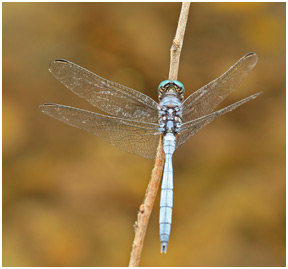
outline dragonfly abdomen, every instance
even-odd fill
[[[167,133],[163,139],[163,149],[165,153],[165,162],[162,182],[161,189],[160,208],[159,223],[159,229],[161,245],[161,253],[166,253],[170,235],[172,219],[173,195],[173,175],[172,156],[175,150],[176,146],[176,139],[175,135],[171,133]]]

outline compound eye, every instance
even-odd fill
[[[160,93],[161,88],[162,88],[167,84],[172,82],[169,80],[165,80],[161,82],[158,87],[158,91],[159,95]]]
[[[185,92],[185,89],[183,84],[180,82],[175,80],[172,82],[178,86],[178,87],[182,89],[183,93],[182,94],[186,93]]]

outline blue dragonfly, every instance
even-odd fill
[[[165,162],[161,188],[159,228],[161,247],[161,253],[166,253],[169,240],[172,220],[173,194],[173,177],[172,156],[175,150],[183,144],[200,129],[218,117],[257,97],[261,93],[257,93],[213,113],[213,111],[241,82],[246,75],[256,64],[258,59],[256,53],[248,53],[221,76],[196,91],[184,100],[185,87],[181,82],[174,80],[166,80],[160,83],[158,89],[159,103],[142,93],[103,78],[71,62],[64,60],[55,60],[50,65],[49,71],[63,84],[70,90],[96,107],[110,115],[104,115],[68,106],[48,103],[40,106],[40,110],[46,114],[67,124],[92,133],[122,150],[148,158],[155,158],[160,135],[163,139],[163,148],[165,155]]]

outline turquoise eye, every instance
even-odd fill
[[[164,89],[168,83],[169,84],[173,87],[172,84],[173,86],[173,84],[177,86],[178,88],[177,92],[183,96],[185,92],[184,85],[180,82],[176,80],[166,80],[162,81],[159,85],[158,90],[159,96],[162,95],[163,91],[163,87]],[[175,89],[176,91],[176,88]]]
[[[182,88],[183,92],[184,95],[185,91],[184,85],[180,82],[175,80],[173,81],[171,81],[179,87]]]
[[[160,89],[168,83],[172,83],[171,82],[170,80],[164,80],[166,81],[162,81],[159,85],[158,88],[158,92],[160,92]]]

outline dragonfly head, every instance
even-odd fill
[[[183,100],[185,91],[184,86],[181,82],[174,80],[165,80],[160,83],[158,88],[159,100],[160,100],[165,96],[163,95],[170,94],[175,95],[181,100]]]

